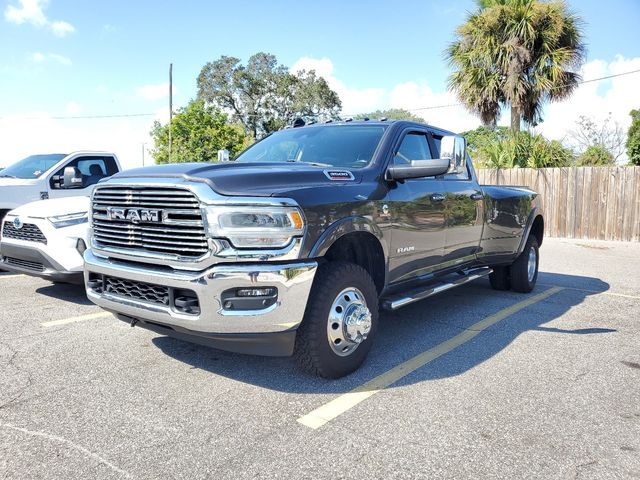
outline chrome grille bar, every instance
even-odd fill
[[[176,255],[195,258],[200,257],[207,253],[208,247],[199,201],[193,193],[187,190],[173,187],[121,187],[105,186],[96,188],[92,200],[93,236],[97,247],[108,247],[122,249],[126,251]],[[141,221],[136,224],[126,220],[109,218],[108,207],[124,209],[154,209],[162,211],[162,222]]]

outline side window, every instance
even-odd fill
[[[425,160],[434,158],[432,157],[426,133],[412,132],[406,134],[394,158],[394,165],[405,165],[415,160]]]
[[[61,188],[61,180],[64,174],[65,167],[73,167],[78,168],[83,177],[85,186],[95,185],[101,179],[117,173],[117,166],[113,157],[80,157],[73,160],[67,164],[52,176],[51,185],[52,188]]]

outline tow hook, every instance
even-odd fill
[[[133,327],[140,321],[138,319],[134,318],[132,318],[130,323],[130,327],[134,328]]]

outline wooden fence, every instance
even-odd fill
[[[526,186],[536,191],[541,195],[545,219],[545,235],[556,237],[627,241],[640,241],[640,167],[574,167],[564,168],[478,170],[478,176],[481,184],[492,184]]]

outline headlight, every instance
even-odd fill
[[[52,223],[55,228],[61,228],[84,223],[88,222],[88,212],[78,212],[75,213],[49,217],[48,220]]]
[[[206,208],[206,213],[209,235],[214,238],[227,238],[236,248],[279,248],[284,247],[290,243],[293,237],[300,236],[304,233],[304,221],[301,212],[296,207],[270,207],[254,206],[250,207],[236,206],[210,206]]]

